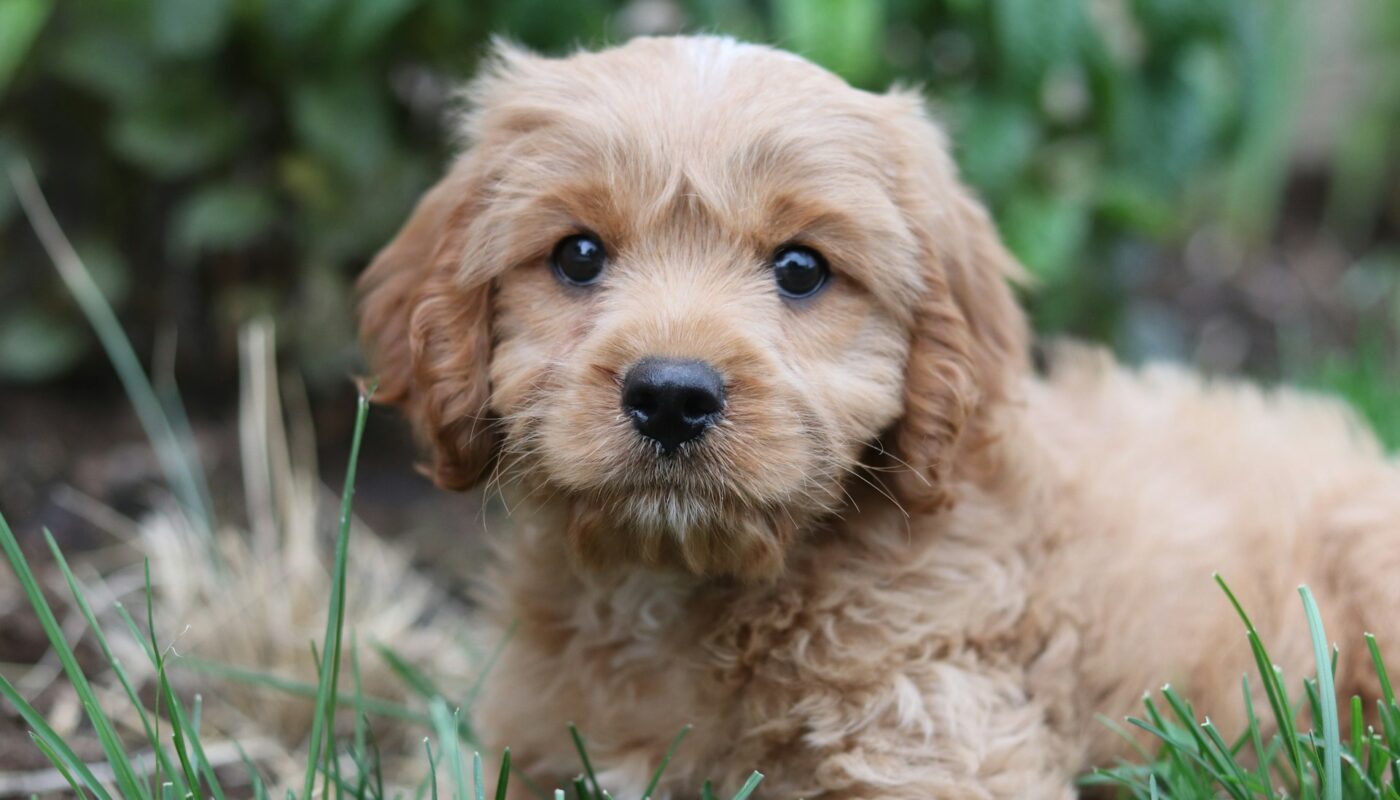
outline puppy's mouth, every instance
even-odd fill
[[[827,426],[796,396],[777,385],[724,380],[695,362],[657,362],[628,372],[621,381],[569,380],[581,373],[560,376],[537,394],[531,410],[513,416],[507,431],[500,486],[514,488],[517,503],[550,502],[567,511],[570,548],[583,564],[599,567],[636,566],[676,570],[702,576],[761,577],[781,568],[788,546],[811,520],[839,509],[843,495],[841,459]]]
[[[775,508],[765,509],[724,502],[704,502],[691,495],[662,492],[645,492],[601,502],[580,495],[570,502],[566,532],[572,552],[583,566],[598,570],[635,567],[681,572],[708,578],[723,577],[758,580],[780,573],[790,544],[801,531],[797,517]]]
[[[657,429],[652,419],[640,423],[633,415],[623,412],[612,424],[602,425],[582,438],[595,440],[602,453],[585,469],[578,469],[570,451],[542,453],[546,480],[593,504],[615,508],[620,514],[627,509],[654,509],[629,515],[674,522],[699,519],[723,506],[753,506],[768,503],[775,489],[752,472],[757,460],[754,446],[734,422],[721,416],[698,423],[687,421],[658,423],[684,427],[679,436],[665,426],[655,436],[642,433],[639,428]]]

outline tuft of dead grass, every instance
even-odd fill
[[[202,695],[205,738],[230,765],[242,765],[230,743],[238,742],[265,774],[274,797],[299,784],[305,773],[317,672],[312,643],[325,631],[332,578],[327,557],[336,535],[335,495],[319,482],[305,404],[286,403],[275,362],[272,330],[267,324],[253,324],[241,334],[240,453],[248,521],[245,525],[219,524],[211,539],[172,501],[136,521],[71,491],[65,503],[123,545],[80,557],[72,566],[103,629],[120,632],[119,605],[135,609],[144,605],[143,562],[150,562],[156,629],[166,650],[173,681],[184,696]],[[483,642],[472,623],[470,610],[413,568],[404,549],[352,519],[354,543],[347,556],[345,627],[355,645],[360,690],[374,713],[369,721],[386,784],[412,790],[428,773],[421,745],[428,723],[426,707],[401,671],[406,663],[436,686],[468,688],[474,684],[496,643]],[[44,701],[44,711],[60,734],[81,739],[82,707],[51,654],[28,668],[5,668],[21,692]],[[89,677],[99,698],[135,742],[141,736],[136,717],[113,672],[94,661]],[[157,674],[134,636],[111,635],[111,648],[141,696],[154,695]],[[59,775],[42,770],[0,773],[0,798],[62,787]],[[71,606],[57,606],[69,642],[82,643],[86,632],[83,617]],[[28,610],[19,587],[0,583],[0,617]],[[42,576],[54,599],[63,597],[61,576],[46,564]],[[339,681],[342,694],[357,691],[348,669]]]

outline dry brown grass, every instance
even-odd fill
[[[155,670],[115,614],[119,602],[141,619],[144,605],[143,560],[149,560],[154,592],[154,613],[159,640],[167,646],[177,687],[186,698],[202,694],[205,742],[228,764],[231,783],[242,770],[235,740],[256,760],[276,797],[303,780],[313,701],[266,686],[217,676],[198,666],[210,662],[313,685],[317,682],[311,643],[324,632],[331,585],[330,562],[336,527],[334,497],[319,481],[304,403],[283,403],[269,327],[255,324],[242,335],[243,371],[240,398],[240,443],[247,525],[219,525],[214,536],[217,553],[173,501],[138,520],[129,519],[87,497],[68,491],[64,504],[112,536],[115,546],[82,555],[72,564],[117,656],[144,698],[154,693]],[[354,521],[347,567],[346,628],[356,640],[363,694],[408,708],[424,708],[374,644],[390,649],[440,685],[468,691],[494,643],[474,641],[469,611],[413,567],[405,550]],[[25,696],[35,698],[61,735],[83,739],[82,710],[51,652],[31,665],[0,665]],[[413,789],[427,771],[421,742],[428,729],[412,721],[381,715],[369,720],[387,783]],[[137,719],[111,671],[94,659],[89,677],[105,706],[133,743],[143,738]],[[0,757],[0,798],[63,785],[57,774],[47,769],[14,770]],[[7,575],[0,587],[0,620],[30,614],[19,587]],[[63,607],[59,619],[81,654],[86,626],[75,608]],[[59,571],[46,564],[40,571],[54,599],[67,597]],[[342,672],[342,691],[354,692],[349,669]],[[340,733],[349,734],[354,721],[343,712]]]

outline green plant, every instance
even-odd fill
[[[1395,166],[1400,147],[1395,131],[1400,125],[1400,7],[1393,3],[1378,2],[1359,6],[1358,43],[1373,63],[1374,79],[1360,87],[1366,93],[1356,104],[1336,145],[1335,164],[1327,196],[1331,218],[1354,240],[1364,241],[1368,229],[1390,204],[1392,222],[1396,217],[1397,173]]]
[[[647,27],[634,5],[620,0],[331,0],[287,3],[270,0],[145,0],[72,3],[13,0],[0,21],[0,156],[26,155],[74,226],[75,246],[143,348],[160,328],[175,324],[203,358],[183,365],[206,381],[232,369],[232,329],[253,316],[273,315],[314,387],[337,379],[353,360],[349,280],[401,222],[415,198],[440,171],[451,137],[444,126],[451,87],[468,77],[493,31],[550,53],[618,40]],[[772,0],[674,0],[668,28],[715,31],[792,48],[870,89],[898,80],[923,84],[949,124],[964,173],[992,205],[1005,237],[1040,282],[1031,300],[1041,327],[1111,340],[1121,323],[1124,271],[1143,260],[1128,245],[1174,246],[1202,220],[1221,218],[1238,236],[1255,237],[1269,229],[1283,176],[1301,52],[1296,0],[1182,3],[1165,0]],[[86,351],[79,321],[20,228],[7,192],[0,188],[0,255],[19,268],[0,271],[0,379],[41,381],[70,370]]]
[[[113,303],[134,319],[143,341],[163,319],[183,315],[187,333],[215,355],[232,349],[219,333],[256,314],[301,315],[309,324],[286,326],[317,375],[341,374],[349,359],[348,276],[387,237],[438,168],[447,139],[437,122],[445,98],[444,75],[459,74],[474,61],[492,20],[446,0],[410,0],[285,3],[262,0],[145,0],[129,3],[4,4],[11,17],[25,6],[44,7],[0,42],[1,153],[27,155],[48,182],[60,186],[56,202],[81,222],[73,237]],[[77,323],[44,270],[18,269],[0,274],[0,341],[9,335],[63,341],[43,354],[0,361],[0,377],[38,379],[66,370],[82,353],[81,338],[61,334]],[[7,193],[0,197],[0,247],[10,262],[32,265],[39,257],[18,234]],[[168,287],[166,296],[131,291],[158,281]],[[19,35],[44,24],[36,39]]]
[[[1386,667],[1373,636],[1367,635],[1370,656],[1384,691],[1375,708],[1380,732],[1368,724],[1362,698],[1354,696],[1350,701],[1350,725],[1342,734],[1334,677],[1338,652],[1329,648],[1316,602],[1307,587],[1299,587],[1313,642],[1316,675],[1303,681],[1302,699],[1291,698],[1281,670],[1274,664],[1252,621],[1222,578],[1215,578],[1243,622],[1272,718],[1272,725],[1256,715],[1248,675],[1241,682],[1248,729],[1230,741],[1207,719],[1200,721],[1190,703],[1168,685],[1160,692],[1168,707],[1161,710],[1151,696],[1145,697],[1146,718],[1129,718],[1129,724],[1147,732],[1161,745],[1155,757],[1138,748],[1142,763],[1124,763],[1084,778],[1083,784],[1119,787],[1126,796],[1138,798],[1178,797],[1199,798],[1319,798],[1400,798],[1400,713]],[[1305,713],[1315,727],[1305,730],[1301,726]],[[1136,749],[1135,739],[1119,729]]]
[[[1366,419],[1382,442],[1392,451],[1400,449],[1400,372],[1387,345],[1385,333],[1377,332],[1363,336],[1358,346],[1349,357],[1333,354],[1325,357],[1309,371],[1303,373],[1307,383],[1342,396]]]

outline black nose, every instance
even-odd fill
[[[717,420],[723,408],[723,381],[720,375],[707,364],[697,361],[648,358],[639,361],[628,370],[622,387],[622,407],[639,433],[659,443],[664,453],[671,453],[681,444],[698,437]]]

